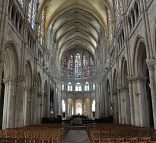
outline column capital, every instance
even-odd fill
[[[134,77],[130,76],[132,77],[129,76],[128,79],[129,82],[134,81],[135,82],[142,81],[146,81],[147,79],[147,77],[141,76],[132,76]]]
[[[153,60],[146,59],[146,62],[148,66],[152,66],[156,64],[156,59],[151,59]]]
[[[3,79],[3,83],[8,84],[10,83],[11,84],[15,85],[16,84],[16,80],[11,78],[6,78],[8,79]]]

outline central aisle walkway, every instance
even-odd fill
[[[65,138],[63,143],[90,143],[87,133],[85,130],[70,130]]]

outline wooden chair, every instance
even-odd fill
[[[5,134],[6,136],[4,140],[4,142],[9,143],[17,143],[16,132],[15,130],[9,129],[7,130],[5,130]]]
[[[130,138],[126,138],[126,141],[129,143],[137,143],[138,142],[138,138],[136,137],[128,137]]]
[[[156,143],[156,140],[152,140],[154,141],[150,141],[150,143]]]
[[[100,134],[100,138],[109,138],[109,131],[101,131]]]
[[[125,142],[125,138],[114,138],[114,143],[121,143]]]
[[[141,142],[149,143],[151,139],[151,137],[139,137],[138,141]]]
[[[61,138],[59,132],[57,131],[55,131],[53,132],[52,143],[60,143],[61,142]]]
[[[41,143],[52,143],[52,134],[49,132],[44,132],[40,139],[41,141]]]
[[[112,138],[101,138],[100,141],[100,143],[114,143],[114,139]]]
[[[92,131],[91,132],[91,142],[94,143],[100,143],[100,131],[94,130]]]
[[[113,138],[117,138],[118,137],[118,133],[115,131],[110,131],[109,136],[109,137]]]
[[[34,135],[32,131],[26,131],[25,134],[25,143],[35,143],[35,139]]]

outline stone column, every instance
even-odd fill
[[[120,90],[119,88],[117,91],[118,92],[117,97],[118,95],[118,106],[119,120],[120,125],[122,123],[122,119],[121,106],[121,97],[120,93],[121,95]]]
[[[155,77],[156,75],[153,74],[156,73],[156,64],[154,65],[148,65],[149,72],[150,84],[151,92],[152,104],[153,114],[154,128],[156,128],[156,101],[155,90],[155,86],[156,82]]]
[[[89,117],[92,118],[94,117],[91,115],[93,115],[92,112],[92,100],[91,96],[92,96],[90,91],[90,96],[89,100],[90,98],[89,106],[90,110]],[[91,89],[91,88],[90,87],[90,89]]]
[[[117,123],[118,123],[119,118],[118,120],[119,115],[118,110],[118,101],[117,94],[116,90],[114,91],[113,92],[113,106],[112,104],[113,108],[113,112],[114,122]]]
[[[2,80],[4,80],[2,79],[3,65],[4,63],[0,56],[0,66],[1,68],[0,68],[0,97],[1,97],[1,82],[3,82]],[[1,56],[1,55],[0,55]]]
[[[105,89],[104,99],[104,103],[105,113],[105,117],[108,117],[109,113],[108,112],[108,107],[109,109],[108,104],[108,96],[106,91]]]
[[[134,103],[133,99],[134,101],[133,96],[133,90],[132,81],[129,81],[129,90],[130,104],[131,118],[131,124],[134,125],[135,124],[134,115]]]
[[[98,118],[99,118],[99,110],[100,106],[99,108],[100,104],[99,101],[96,101],[95,104],[96,109],[95,110],[95,117]]]
[[[133,90],[133,94],[134,108],[134,123],[136,126],[140,126],[140,114],[139,107],[140,109],[139,104],[139,95],[137,87],[137,83],[135,79],[133,79],[133,84],[132,82]]]
[[[121,123],[124,124],[126,123],[126,105],[125,101],[126,103],[125,98],[125,94],[124,96],[125,92],[124,94],[124,89],[121,89],[120,92],[120,102],[121,106],[120,104],[121,110],[120,111],[121,119]]]
[[[127,88],[126,87],[124,91],[125,101],[125,107],[126,111],[125,109],[126,115],[126,124],[130,124],[131,122],[131,114],[130,101],[129,92]]]
[[[100,109],[99,104],[100,106],[99,101],[99,86],[97,91],[96,89],[95,103],[95,117],[98,118],[99,118],[99,107]]]
[[[58,112],[58,92],[56,86],[56,85],[55,83],[54,90],[54,116],[57,116]]]
[[[17,81],[16,96],[16,122],[15,120],[16,124],[16,127],[19,127],[24,126],[24,106],[25,98],[24,100],[25,94],[25,81],[24,77],[21,76]],[[28,91],[28,95],[27,95],[29,98],[30,94],[30,90],[30,89],[26,91]],[[26,118],[28,118],[27,116]]]
[[[50,106],[50,81],[48,81],[49,85],[48,85],[47,98],[48,99],[47,104],[47,116],[50,117],[50,109],[51,111]],[[62,101],[61,100],[61,105],[62,105]],[[61,107],[62,107],[62,106],[61,106]]]
[[[5,82],[5,88],[4,103],[3,118],[3,123],[2,127],[3,129],[8,128],[14,128],[15,126],[15,119],[16,113],[15,109],[16,95],[15,91],[16,83],[14,81],[8,80],[6,81]]]
[[[74,108],[74,110],[73,108],[74,112],[73,114],[75,115],[76,113],[76,104],[74,99],[73,102],[74,106],[73,104]]]
[[[37,88],[35,86],[31,88],[32,102],[32,106],[31,110],[32,112],[31,111],[32,115],[32,124],[36,124],[37,122],[38,109],[37,108]]]
[[[140,116],[140,122],[141,126],[147,127],[148,125],[147,118],[148,120],[147,114],[148,116],[147,111],[148,113],[147,109],[147,105],[146,102],[147,98],[145,98],[146,94],[145,96],[145,91],[146,91],[144,86],[145,84],[145,80],[143,79],[138,79],[137,82],[139,97],[139,102]]]

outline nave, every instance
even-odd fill
[[[126,124],[121,124],[107,123],[96,123],[98,124],[94,124],[86,125],[86,131],[83,127],[83,129],[78,126],[76,130],[76,126],[75,125],[75,130],[71,128],[70,127],[69,125],[61,124],[55,124],[33,125],[20,128],[8,129],[0,130],[0,143],[156,143],[156,140],[155,131],[156,130],[147,128],[134,126]]]
[[[63,143],[90,143],[90,141],[88,137],[87,132],[84,130],[70,130],[64,140]]]

